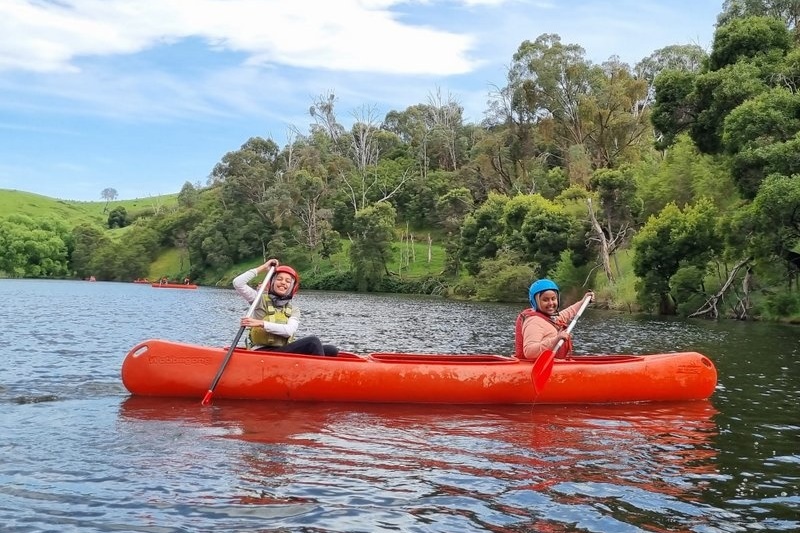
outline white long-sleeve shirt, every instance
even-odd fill
[[[299,326],[300,309],[292,305],[292,316],[289,317],[286,324],[280,324],[263,320],[263,328],[269,333],[288,338],[293,337]],[[255,268],[247,271],[234,278],[233,285],[237,293],[243,297],[248,303],[252,303],[256,298],[258,291],[250,286],[249,282],[259,274]]]

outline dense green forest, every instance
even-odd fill
[[[658,50],[632,67],[613,57],[599,65],[587,60],[582,46],[563,43],[558,35],[548,33],[521,43],[510,62],[505,83],[491,94],[481,124],[465,123],[458,100],[436,90],[427,102],[387,113],[382,119],[367,105],[352,113],[355,120],[351,128],[343,127],[334,93],[321,95],[310,104],[308,132],[297,130],[283,149],[270,139],[251,137],[239,149],[223,155],[204,184],[185,183],[172,205],[108,208],[102,223],[89,220],[69,227],[62,219],[15,214],[0,218],[0,274],[10,277],[74,277],[126,281],[153,274],[152,266],[168,249],[179,262],[172,275],[207,284],[227,283],[235,269],[274,256],[300,269],[305,288],[428,293],[483,300],[525,301],[530,280],[548,275],[576,294],[591,285],[608,307],[687,316],[797,320],[800,316],[800,92],[799,1],[725,1],[709,53],[696,45],[674,45]],[[115,191],[105,189],[101,197],[114,200]]]

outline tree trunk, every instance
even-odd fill
[[[598,221],[593,210],[591,198],[587,198],[588,211],[595,238],[599,243],[599,253],[603,269],[609,281],[614,282],[614,276],[611,268],[610,257],[610,247],[609,242]]]
[[[429,265],[432,261],[432,239],[430,233],[428,233],[427,238],[428,242],[427,253],[427,262]]]

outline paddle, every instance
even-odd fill
[[[228,363],[247,326],[240,326],[240,327],[223,360],[219,369],[201,403],[203,405],[209,405],[214,391]],[[251,317],[262,298],[263,293],[269,282],[276,268],[271,266],[259,288],[256,295],[247,312],[246,317]]]
[[[552,350],[547,350],[540,355],[534,362],[532,373],[535,388],[537,395],[543,389],[550,377],[553,369],[555,355],[564,342],[562,337],[556,344]],[[571,333],[579,318],[587,307],[591,300],[591,296],[585,296],[583,301],[577,313],[568,326],[565,332]]]

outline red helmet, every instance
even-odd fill
[[[296,271],[292,268],[286,265],[282,265],[275,268],[272,282],[270,288],[272,288],[272,283],[274,283],[274,278],[279,273],[286,273],[293,277],[294,283],[291,289],[289,297],[293,297],[299,289],[300,282],[300,278]]]

